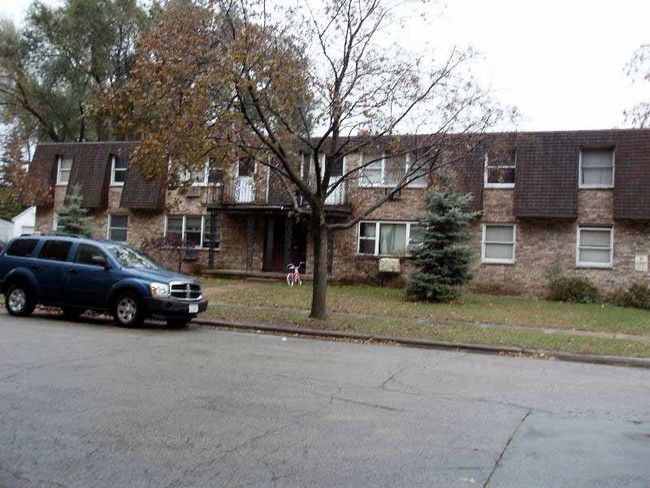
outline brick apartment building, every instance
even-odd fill
[[[588,277],[605,293],[638,280],[647,280],[650,245],[650,130],[585,131],[488,134],[454,167],[459,190],[473,195],[473,208],[482,212],[475,224],[474,286],[495,291],[544,294],[548,271],[560,268],[565,274]],[[240,162],[228,170],[217,170],[207,163],[204,172],[192,176],[194,183],[185,191],[169,191],[163,181],[146,181],[128,167],[128,157],[136,142],[106,142],[102,143],[47,143],[38,145],[30,169],[30,176],[47,180],[50,193],[37,201],[36,230],[44,234],[55,231],[57,213],[74,187],[79,187],[98,237],[124,241],[137,246],[146,238],[162,234],[181,237],[189,247],[185,254],[187,271],[200,266],[235,276],[283,272],[288,262],[306,261],[306,273],[310,275],[311,241],[308,222],[295,218],[285,189],[264,165]],[[409,244],[418,231],[417,224],[431,177],[423,175],[401,190],[396,196],[351,229],[335,233],[330,243],[329,270],[332,278],[359,281],[376,280],[379,275],[379,261],[385,258],[399,259],[399,274],[403,280],[413,268],[408,258]],[[391,167],[399,160],[387,159],[375,148],[374,154],[358,153],[344,158],[339,175],[370,157],[374,162],[328,197],[327,210],[330,219],[347,219],[368,193],[390,191],[393,179]]]

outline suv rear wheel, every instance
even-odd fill
[[[114,319],[118,325],[126,327],[134,327],[142,325],[144,321],[144,307],[141,299],[136,295],[132,293],[122,293],[115,299],[113,310]]]
[[[14,283],[9,288],[5,296],[5,305],[9,314],[16,316],[29,316],[34,310],[36,303],[34,295],[30,287],[20,283]]]

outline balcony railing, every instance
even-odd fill
[[[290,206],[294,204],[285,184],[277,178],[270,178],[266,181],[261,181],[253,177],[236,177],[224,180],[222,184],[210,185],[208,195],[208,203],[219,205],[257,205]],[[325,204],[332,206],[343,206],[347,204],[345,187],[342,183],[326,199]],[[306,201],[302,196],[300,191],[296,189],[295,194],[299,205],[307,205]]]

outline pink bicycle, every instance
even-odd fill
[[[299,271],[300,267],[306,263],[300,262],[298,266],[295,266],[292,262],[286,267],[290,270],[286,277],[287,285],[290,286],[294,286],[295,284],[302,285],[301,277]]]

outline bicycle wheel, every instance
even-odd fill
[[[286,279],[287,285],[291,287],[294,283],[293,284],[292,273],[288,273]]]

